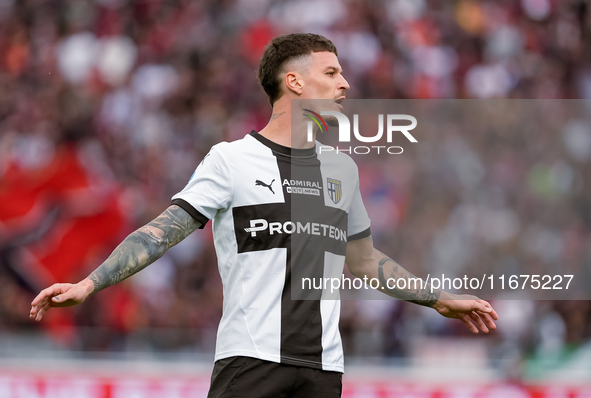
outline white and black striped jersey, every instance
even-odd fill
[[[224,292],[223,314],[218,330],[215,360],[236,356],[248,356],[270,361],[343,372],[343,354],[339,330],[340,302],[323,290],[302,287],[304,278],[317,281],[327,277],[338,278],[342,275],[347,242],[369,236],[370,221],[360,196],[357,166],[349,156],[319,150],[320,144],[308,149],[293,149],[279,145],[254,132],[240,140],[215,145],[197,168],[186,187],[173,197],[172,203],[181,207],[203,224],[213,219],[214,241]]]

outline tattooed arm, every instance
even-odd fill
[[[371,236],[366,238],[347,243],[346,262],[351,273],[356,276],[362,278],[367,277],[367,279],[375,278],[379,280],[380,284],[378,290],[393,297],[429,307],[433,307],[440,298],[441,290],[435,290],[431,292],[430,287],[421,280],[387,256],[373,247],[373,242]],[[398,289],[392,280],[403,279],[407,281],[403,284],[409,288],[403,289]],[[403,285],[401,282],[398,286]]]
[[[175,205],[171,206],[151,222],[132,233],[117,247],[104,263],[99,266],[90,276],[77,284],[55,284],[39,293],[32,303],[30,318],[39,321],[49,308],[69,306],[81,303],[90,295],[116,283],[138,272],[161,257],[167,250],[175,245],[202,225],[180,207]]]
[[[94,286],[93,292],[97,292],[130,276],[141,270],[158,259],[169,249],[181,241],[198,228],[201,224],[197,221],[184,210],[178,206],[172,205],[154,220],[128,236],[114,251],[107,260],[92,273],[89,277]]]
[[[378,290],[396,298],[433,308],[443,316],[461,320],[472,332],[477,333],[479,329],[485,332],[496,328],[494,321],[499,318],[489,303],[474,296],[466,295],[456,295],[437,289],[431,290],[431,286],[424,281],[418,278],[384,254],[373,247],[373,242],[371,236],[347,243],[346,263],[353,276],[366,280],[377,279],[380,283]],[[400,279],[404,279],[404,283],[394,283]],[[406,286],[403,290],[397,286]]]
[[[378,279],[382,288],[385,293],[397,298],[417,304],[432,307],[436,304],[441,294],[441,290],[431,290],[431,286],[425,283],[383,253],[376,250],[376,254],[381,258],[378,263]],[[401,279],[406,280],[404,284],[400,283],[397,285],[391,282]],[[408,287],[404,289],[397,289],[399,285]]]

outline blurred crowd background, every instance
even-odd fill
[[[40,324],[28,320],[29,304],[39,290],[55,282],[78,282],[98,266],[127,234],[155,217],[169,205],[171,196],[183,188],[197,164],[215,142],[235,140],[266,125],[271,112],[267,97],[256,81],[256,66],[266,43],[276,35],[300,31],[324,34],[335,42],[350,87],[349,98],[448,99],[591,99],[591,2],[584,0],[347,0],[198,0],[0,0],[0,335],[18,343],[23,335],[27,346],[98,355],[143,351],[156,353],[211,353],[222,306],[222,291],[209,227],[192,235],[147,270],[69,310],[52,310]],[[522,134],[498,124],[494,130],[471,119],[463,126],[447,125],[424,146],[386,162],[359,162],[363,194],[373,219],[372,231],[379,246],[402,264],[411,264],[430,272],[439,263],[457,263],[460,270],[482,261],[506,271],[591,265],[591,119],[568,113],[569,101],[555,101],[564,107],[554,113],[546,108],[538,122],[545,130],[524,126]],[[591,358],[591,306],[589,301],[496,301],[500,330],[487,339],[470,335],[461,323],[440,318],[434,311],[398,301],[344,301],[341,327],[347,356],[407,361],[427,351],[419,342],[443,338],[464,354],[469,341],[485,342],[486,350],[470,349],[483,363],[508,362],[512,372],[524,359],[539,358],[557,364]],[[510,109],[499,108],[492,119],[510,114]],[[16,348],[4,346],[0,354]]]

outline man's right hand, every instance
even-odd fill
[[[94,290],[94,284],[88,277],[77,284],[61,283],[55,284],[41,291],[31,303],[30,318],[35,320],[40,321],[45,313],[52,307],[63,307],[72,306],[83,302]]]
[[[161,257],[168,249],[181,241],[201,226],[200,222],[194,219],[187,211],[176,205],[171,205],[154,220],[129,235],[113,252],[106,261],[102,264],[87,278],[77,284],[55,284],[44,290],[35,298],[31,304],[30,318],[39,321],[51,307],[63,307],[75,305],[81,303],[91,294],[119,282],[128,277],[138,272]]]

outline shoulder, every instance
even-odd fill
[[[246,153],[253,148],[257,147],[258,142],[248,134],[241,139],[229,142],[223,141],[216,144],[211,147],[210,152],[212,154],[218,154],[223,156],[230,160],[236,157]]]
[[[240,142],[244,140],[243,139],[230,142],[223,141],[213,145],[203,159],[203,162],[207,162],[209,158],[210,159],[217,163],[218,162],[228,163],[237,156],[240,152]]]

